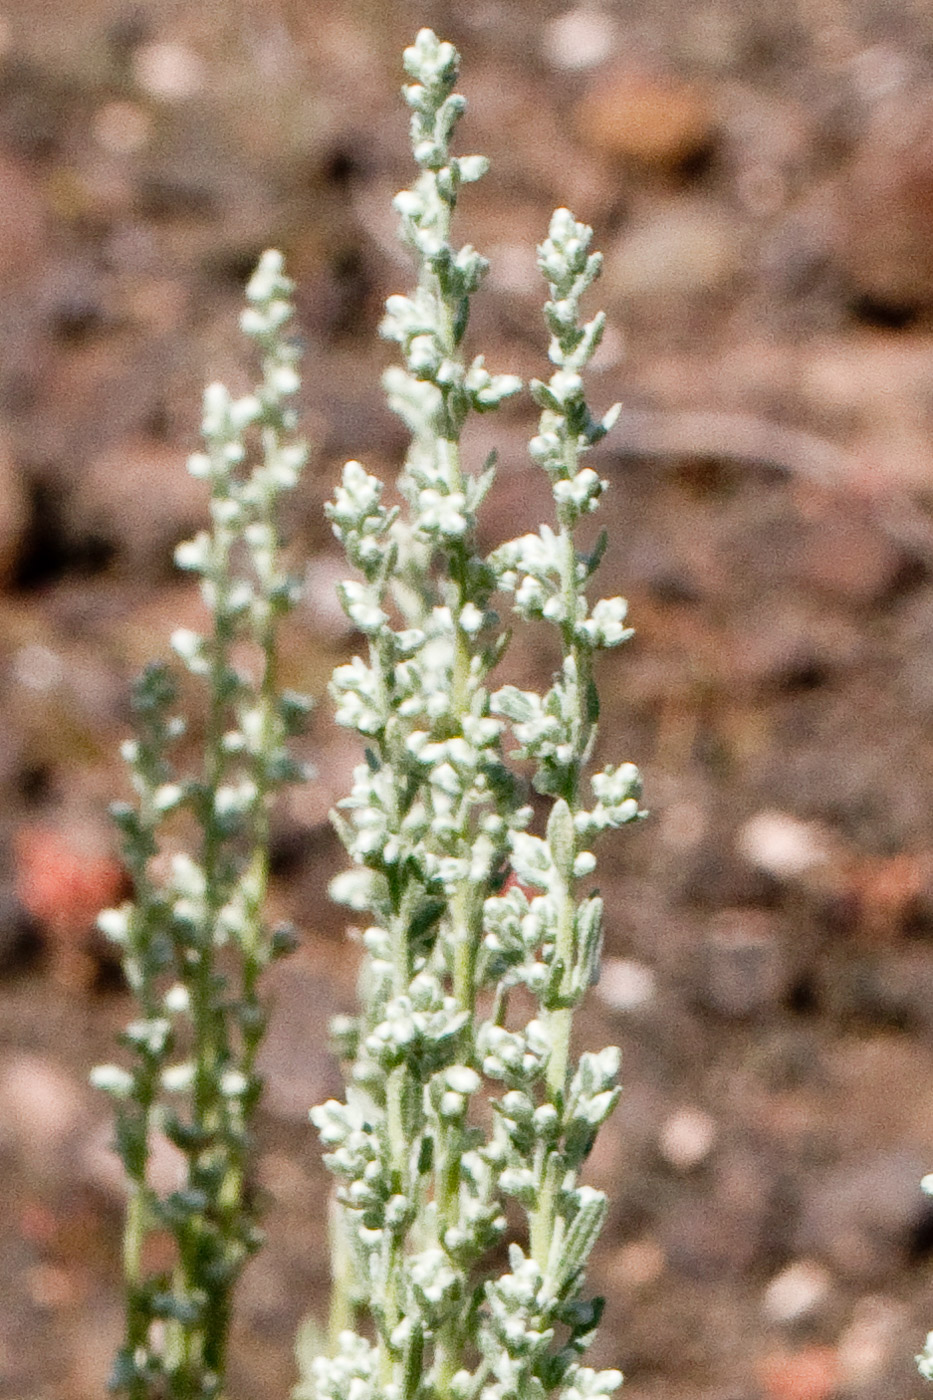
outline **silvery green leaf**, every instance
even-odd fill
[[[526,1208],[533,1209],[537,1202],[537,1192],[534,1174],[530,1169],[516,1167],[505,1169],[500,1175],[498,1181],[499,1188],[504,1194],[513,1196],[519,1199]]]
[[[585,468],[570,479],[556,482],[553,489],[555,499],[558,503],[571,505],[582,514],[593,508],[607,485],[605,481],[601,480],[596,472],[589,468]]]
[[[267,302],[276,297],[288,297],[293,290],[293,284],[284,274],[284,258],[279,251],[270,249],[263,253],[247,285],[246,294],[248,300],[255,303]]]
[[[549,385],[537,379],[532,379],[529,384],[531,394],[536,404],[543,409],[551,410],[552,412],[559,413],[562,406],[560,401]]]
[[[163,999],[163,1004],[166,1010],[173,1014],[182,1014],[190,1009],[190,992],[184,984],[176,983],[167,990]]]
[[[549,1269],[554,1271],[556,1286],[559,1290],[574,1278],[584,1267],[606,1218],[608,1203],[605,1194],[590,1187],[584,1186],[577,1189],[578,1209],[559,1247],[558,1257],[549,1260]]]
[[[594,984],[598,979],[599,964],[602,945],[602,930],[603,900],[596,895],[582,902],[575,917],[578,957],[576,975],[577,989],[581,992],[588,986]]]
[[[206,439],[221,437],[230,430],[229,413],[231,399],[229,393],[223,384],[215,382],[205,387],[202,404],[202,430]]]
[[[504,715],[513,722],[528,723],[537,719],[541,713],[541,699],[535,692],[521,691],[514,686],[508,685],[495,692],[491,697],[490,702],[493,711]]]
[[[171,1022],[166,1017],[151,1017],[130,1022],[123,1033],[126,1041],[147,1054],[157,1056],[164,1051],[168,1043],[172,1030]]]
[[[190,474],[197,479],[208,479],[212,472],[212,464],[210,456],[203,452],[196,452],[189,455],[187,462],[187,468]]]
[[[533,1124],[536,1136],[544,1142],[553,1143],[559,1135],[561,1130],[560,1116],[552,1104],[546,1103],[536,1109],[533,1118]]]
[[[587,851],[583,851],[576,856],[573,862],[572,871],[574,879],[581,879],[592,873],[597,864],[595,855],[591,852]]]
[[[590,618],[578,625],[576,632],[592,646],[606,648],[613,647],[629,639],[633,634],[633,630],[622,625],[627,613],[627,601],[620,597],[608,599],[601,599],[594,605]]]
[[[250,1082],[246,1076],[239,1071],[230,1069],[224,1072],[221,1076],[219,1082],[221,1092],[226,1098],[233,1099],[241,1098],[250,1087]]]
[[[543,889],[548,888],[553,870],[553,865],[549,845],[540,839],[524,832],[514,832],[511,841],[512,864],[516,874],[522,882]]]
[[[541,403],[545,407],[555,407],[558,411],[563,412],[570,406],[582,399],[583,393],[583,382],[581,376],[574,371],[559,369],[551,376],[548,387],[551,403]]]
[[[566,801],[561,797],[552,807],[547,826],[547,841],[553,863],[565,884],[570,884],[575,876],[575,853],[576,839],[571,811]]]

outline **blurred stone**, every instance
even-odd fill
[[[65,680],[66,668],[61,655],[43,643],[31,642],[19,648],[11,659],[10,672],[17,685],[40,695],[58,690]]]
[[[0,1133],[30,1170],[43,1177],[60,1170],[68,1152],[76,1129],[84,1117],[86,1095],[81,1084],[70,1074],[49,1060],[36,1055],[19,1052],[10,1054],[0,1072]]]
[[[611,55],[615,46],[615,28],[611,14],[590,4],[582,4],[549,21],[545,27],[542,41],[544,54],[553,67],[568,70],[579,70],[596,67]]]
[[[867,605],[880,601],[892,590],[911,562],[911,553],[889,533],[882,529],[867,507],[841,509],[835,505],[819,512],[819,518],[809,521],[793,552],[792,577],[807,590],[819,590],[852,606]]]
[[[851,280],[855,293],[883,313],[896,316],[933,303],[933,240],[929,237],[933,219],[933,91],[912,88],[888,93],[871,107],[866,135],[840,176],[837,189],[836,253],[842,269]]]
[[[608,253],[605,266],[605,282],[614,298],[621,300],[649,296],[678,296],[693,295],[723,287],[740,268],[741,250],[734,222],[712,201],[677,199],[628,227],[618,242]]]
[[[711,147],[716,131],[716,114],[708,95],[699,87],[671,76],[657,76],[634,72],[629,68],[615,68],[596,77],[578,105],[575,114],[576,127],[583,141],[602,154],[618,159],[630,159],[646,166],[671,171],[702,155]]]
[[[920,1192],[918,1182],[928,1166],[920,1156],[903,1149],[893,1149],[844,1163],[829,1171],[806,1198],[797,1234],[797,1246],[806,1253],[821,1256],[833,1269],[850,1280],[869,1284],[895,1275],[904,1265],[918,1230],[933,1217],[933,1206]]]
[[[679,856],[695,850],[702,842],[708,830],[709,820],[707,809],[702,803],[688,798],[674,800],[662,806],[659,816],[659,838],[667,849]]]
[[[81,1323],[72,1329],[69,1341],[69,1375],[62,1388],[65,1394],[75,1397],[105,1394],[113,1367],[113,1358],[123,1340],[123,1310],[116,1299],[104,1298],[97,1290],[85,1312]]]
[[[909,1324],[908,1310],[903,1305],[888,1297],[871,1295],[859,1299],[850,1322],[841,1335],[837,1347],[840,1364],[847,1385],[862,1387],[878,1379],[888,1368],[893,1355],[900,1342],[900,1334]]]
[[[289,1315],[289,1303],[291,1295],[291,1282],[285,1275],[282,1261],[271,1257],[267,1251],[251,1262],[238,1286],[237,1304],[242,1323],[266,1337],[283,1328],[284,1321]]]
[[[166,102],[177,102],[193,96],[204,88],[207,77],[205,64],[192,50],[180,44],[167,42],[158,42],[145,45],[137,49],[132,57],[132,71],[137,84],[150,96]]]
[[[278,1206],[301,1210],[306,1207],[310,1188],[310,1181],[307,1173],[299,1162],[286,1152],[268,1152],[260,1158],[257,1164],[257,1184],[274,1198]]]
[[[666,1264],[665,1252],[658,1239],[648,1236],[619,1246],[612,1251],[599,1277],[599,1287],[613,1295],[619,1292],[640,1292],[649,1288],[662,1277]]]
[[[928,947],[904,949],[885,948],[883,952],[858,948],[847,949],[843,957],[826,968],[826,1003],[832,1014],[838,1017],[863,1019],[881,1026],[933,1031],[933,969]],[[858,910],[852,918],[856,923]]]
[[[59,827],[37,823],[19,826],[14,836],[17,898],[35,921],[48,946],[52,977],[70,991],[85,991],[93,984],[102,962],[107,962],[112,949],[96,930],[96,918],[101,909],[119,903],[126,893],[126,871],[109,849],[109,837],[90,825]]]
[[[763,1255],[775,1247],[773,1174],[765,1161],[740,1149],[719,1153],[702,1180],[695,1180],[691,1193],[684,1190],[678,1199],[672,1199],[658,1220],[658,1231],[672,1267],[693,1280],[720,1280],[725,1276],[743,1277],[760,1266]]]
[[[777,1351],[765,1356],[758,1364],[757,1370],[763,1391],[768,1400],[827,1400],[837,1388],[840,1377],[840,1366],[835,1352],[832,1347],[812,1345],[795,1352]]]
[[[708,1158],[716,1142],[717,1127],[714,1119],[704,1111],[694,1108],[684,1108],[671,1115],[662,1126],[658,1144],[662,1157],[679,1172],[688,1172],[701,1164]]]
[[[540,283],[540,276],[536,264],[533,246],[515,241],[505,241],[490,245],[488,255],[490,262],[489,285],[506,293],[526,296],[537,295]],[[601,344],[598,353],[603,349]]]
[[[744,620],[736,639],[736,674],[748,686],[792,692],[812,690],[832,679],[840,669],[858,660],[863,645],[858,626],[835,613],[828,617],[819,605],[794,607],[782,589],[776,606],[756,612]]]
[[[816,1260],[802,1259],[792,1262],[771,1279],[764,1291],[761,1310],[770,1322],[786,1325],[797,1322],[814,1314],[828,1299],[832,1285],[832,1278],[828,1270]]]
[[[780,880],[795,879],[816,868],[830,863],[833,849],[832,837],[827,828],[818,823],[803,821],[787,813],[776,810],[764,810],[749,819],[739,831],[736,841],[738,852],[755,867]]]
[[[653,1001],[656,995],[657,985],[655,974],[647,965],[628,959],[609,957],[602,961],[597,989],[600,999],[613,1010],[632,1011]]]
[[[774,916],[765,910],[741,909],[722,910],[711,920],[698,953],[697,962],[698,991],[705,1004],[720,1015],[735,1019],[745,1018],[775,1008],[785,993],[791,979],[791,973]]]

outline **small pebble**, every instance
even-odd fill
[[[829,1271],[817,1261],[805,1259],[794,1261],[774,1276],[765,1289],[762,1304],[763,1312],[769,1321],[781,1324],[789,1324],[811,1315],[824,1303],[830,1292],[832,1281]]]
[[[828,831],[818,823],[803,821],[789,814],[775,810],[765,810],[750,818],[739,831],[736,843],[738,851],[753,865],[778,879],[792,879],[829,862],[831,857],[831,848]]]
[[[576,109],[576,126],[581,139],[592,149],[610,158],[634,161],[645,166],[666,170],[674,170],[710,147],[715,133],[716,118],[708,97],[700,88],[667,75],[649,75],[613,66],[612,70],[597,75]]]
[[[705,199],[680,199],[639,218],[626,228],[618,242],[609,251],[605,264],[607,285],[615,299],[697,295],[726,286],[740,269],[742,255],[733,220]]]
[[[532,295],[537,293],[540,277],[535,262],[533,248],[518,242],[501,242],[491,246],[489,250],[490,268],[490,285],[505,292],[520,295]]]
[[[603,961],[598,984],[598,993],[605,1004],[614,1010],[631,1011],[647,1004],[655,998],[657,990],[655,973],[646,965],[630,959],[607,958]]]
[[[554,68],[568,70],[582,70],[597,66],[611,55],[615,46],[615,27],[611,16],[603,10],[586,5],[582,5],[556,17],[545,26],[543,38],[544,55]]]
[[[191,97],[203,89],[206,79],[205,65],[195,53],[183,45],[166,42],[155,42],[139,48],[133,56],[133,72],[137,85],[152,97],[169,102],[179,101]]]
[[[701,843],[706,832],[708,824],[706,810],[700,803],[689,800],[678,800],[670,803],[660,814],[659,837],[662,843],[672,852],[683,853],[693,850]]]
[[[925,1164],[917,1152],[895,1145],[886,1150],[847,1159],[828,1171],[807,1195],[798,1228],[798,1248],[826,1259],[836,1274],[852,1282],[871,1284],[895,1277],[906,1265],[914,1239],[930,1217],[930,1206],[918,1188]]]
[[[84,1113],[84,1087],[76,1083],[74,1077],[50,1061],[35,1054],[15,1053],[7,1057],[0,1079],[0,1119],[4,1138],[31,1169],[43,1174],[60,1166],[74,1132]]]
[[[65,666],[60,655],[45,645],[38,643],[30,643],[16,650],[11,660],[11,674],[16,683],[31,691],[41,694],[45,694],[58,688],[65,679]]]
[[[609,1260],[606,1279],[602,1281],[602,1286],[614,1292],[617,1287],[627,1291],[639,1291],[648,1288],[659,1280],[665,1269],[667,1261],[665,1252],[659,1241],[649,1237],[626,1243],[612,1252]]]
[[[877,1379],[888,1366],[897,1347],[900,1332],[905,1323],[906,1309],[891,1299],[881,1296],[870,1295],[862,1298],[856,1305],[851,1321],[840,1337],[837,1350],[841,1366],[848,1384],[859,1386],[865,1385]]]
[[[677,1171],[688,1172],[703,1163],[709,1156],[715,1144],[717,1133],[716,1123],[710,1115],[696,1108],[685,1108],[674,1113],[663,1124],[659,1138],[659,1149],[663,1158]]]

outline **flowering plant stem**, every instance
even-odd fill
[[[342,604],[369,649],[333,674],[337,721],[363,735],[368,750],[334,819],[354,865],[331,886],[335,896],[366,916],[360,1016],[335,1027],[348,1067],[347,1095],[312,1111],[337,1182],[342,1219],[337,1238],[352,1258],[338,1312],[368,1318],[373,1334],[344,1329],[327,1355],[313,1360],[296,1395],[325,1400],[474,1400],[535,1400],[606,1395],[621,1378],[579,1364],[601,1308],[583,1297],[583,1269],[605,1213],[605,1197],[577,1179],[597,1130],[616,1102],[617,1050],[571,1058],[572,1012],[597,974],[603,908],[597,895],[577,895],[595,865],[590,838],[639,817],[637,771],[627,763],[592,775],[595,806],[584,807],[581,782],[595,739],[598,702],[591,669],[595,652],[627,638],[622,599],[587,600],[586,587],[605,545],[582,555],[574,543],[577,524],[595,509],[606,484],[580,460],[611,426],[616,410],[595,422],[585,402],[581,372],[599,343],[604,317],[580,324],[578,303],[600,270],[589,230],[565,210],[556,212],[538,260],[550,290],[546,310],[555,373],[530,387],[543,413],[530,451],[552,482],[558,526],[505,543],[486,558],[479,549],[476,517],[494,478],[494,458],[474,475],[461,465],[460,436],[468,413],[492,411],[521,384],[461,355],[471,302],[487,266],[473,248],[450,245],[451,216],[460,187],[486,169],[482,158],[451,156],[450,138],[465,104],[456,92],[457,54],[425,29],[405,55],[418,180],[394,202],[419,270],[412,296],[390,296],[382,333],[400,345],[404,363],[384,376],[390,404],[411,430],[411,446],[398,484],[404,507],[386,509],[381,481],[349,462],[328,514],[359,579],[341,585]],[[556,624],[562,661],[547,695],[487,684],[508,640],[489,604],[496,592],[511,593],[516,617]],[[550,804],[543,836],[530,833],[535,814],[503,752],[508,730],[534,768],[533,786]],[[503,1273],[497,1248],[509,1235],[505,1203],[511,1196],[525,1217]]]
[[[137,1400],[157,1394],[175,1400],[207,1400],[223,1391],[233,1285],[259,1238],[248,1185],[249,1125],[261,1088],[254,1064],[266,1021],[257,985],[262,968],[291,942],[286,930],[266,928],[263,912],[268,881],[270,800],[282,783],[302,775],[284,746],[307,710],[302,698],[280,691],[276,677],[278,621],[294,602],[295,587],[283,570],[276,521],[279,497],[296,484],[306,451],[293,436],[294,413],[286,404],[298,386],[294,350],[282,335],[292,310],[279,254],[266,254],[250,284],[242,328],[257,342],[263,357],[263,380],[254,393],[233,401],[220,384],[207,389],[204,408],[205,451],[190,458],[190,471],[210,485],[211,528],[177,549],[178,565],[197,573],[212,623],[208,635],[176,631],[173,649],[208,694],[201,771],[196,776],[176,776],[167,754],[185,726],[170,714],[177,696],[168,667],[150,667],[135,688],[138,736],[124,746],[138,803],[114,806],[137,896],[133,903],[101,915],[101,928],[121,946],[128,980],[141,1012],[122,1037],[134,1056],[134,1067],[100,1066],[93,1078],[117,1099],[117,1144],[126,1170],[130,1192],[125,1228],[126,1330],[111,1384]],[[178,1184],[165,1190],[153,1165],[173,1146],[180,1164]],[[167,870],[165,859],[187,815],[197,855],[175,848]],[[158,1267],[149,1260],[158,1237],[170,1241],[172,1263]],[[248,468],[246,434],[255,427],[261,442],[260,460]],[[243,648],[253,656],[252,668],[237,662]]]

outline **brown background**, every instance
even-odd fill
[[[596,1359],[625,1369],[629,1400],[893,1400],[923,1393],[910,1359],[933,1320],[932,1219],[916,1183],[933,1161],[933,490],[933,20],[925,0],[624,2],[573,9],[547,0],[380,4],[361,1],[121,5],[109,0],[8,0],[0,9],[0,1161],[0,1394],[13,1400],[99,1397],[118,1332],[119,1183],[107,1152],[108,1108],[84,1085],[129,1008],[90,931],[94,908],[121,894],[105,802],[125,784],[117,754],[132,673],[198,611],[189,584],[172,576],[171,547],[203,519],[203,492],[183,471],[207,378],[246,384],[235,324],[243,279],[263,246],[281,245],[297,282],[312,463],[290,523],[298,557],[309,556],[307,597],[289,633],[289,681],[322,695],[331,666],[354,648],[331,597],[341,566],[320,511],[345,456],[391,474],[404,438],[382,405],[377,376],[391,354],[375,337],[382,299],[410,282],[387,201],[409,178],[399,52],[427,22],[461,46],[469,110],[458,147],[490,154],[494,173],[465,196],[457,233],[494,259],[470,332],[493,369],[541,374],[545,341],[532,250],[557,202],[594,224],[607,262],[599,293],[613,324],[590,384],[597,408],[622,398],[622,423],[600,453],[612,540],[602,589],[628,593],[638,637],[603,665],[603,753],[642,765],[652,820],[606,844],[602,869],[609,910],[607,977],[591,1000],[582,1039],[623,1044],[626,1095],[592,1162],[614,1205],[592,1274],[610,1300]],[[323,1047],[327,1015],[352,999],[353,966],[323,886],[340,862],[325,811],[346,789],[356,750],[332,728],[324,701],[305,746],[322,776],[278,817],[275,904],[302,926],[303,949],[276,973],[259,1170],[271,1243],[243,1279],[232,1395],[286,1395],[296,1321],[324,1303],[323,1177],[305,1109],[338,1086]],[[534,420],[526,402],[470,429],[471,463],[498,445],[503,464],[488,539],[535,526],[548,501],[523,450]],[[536,638],[515,643],[515,672],[546,684],[549,661]]]

